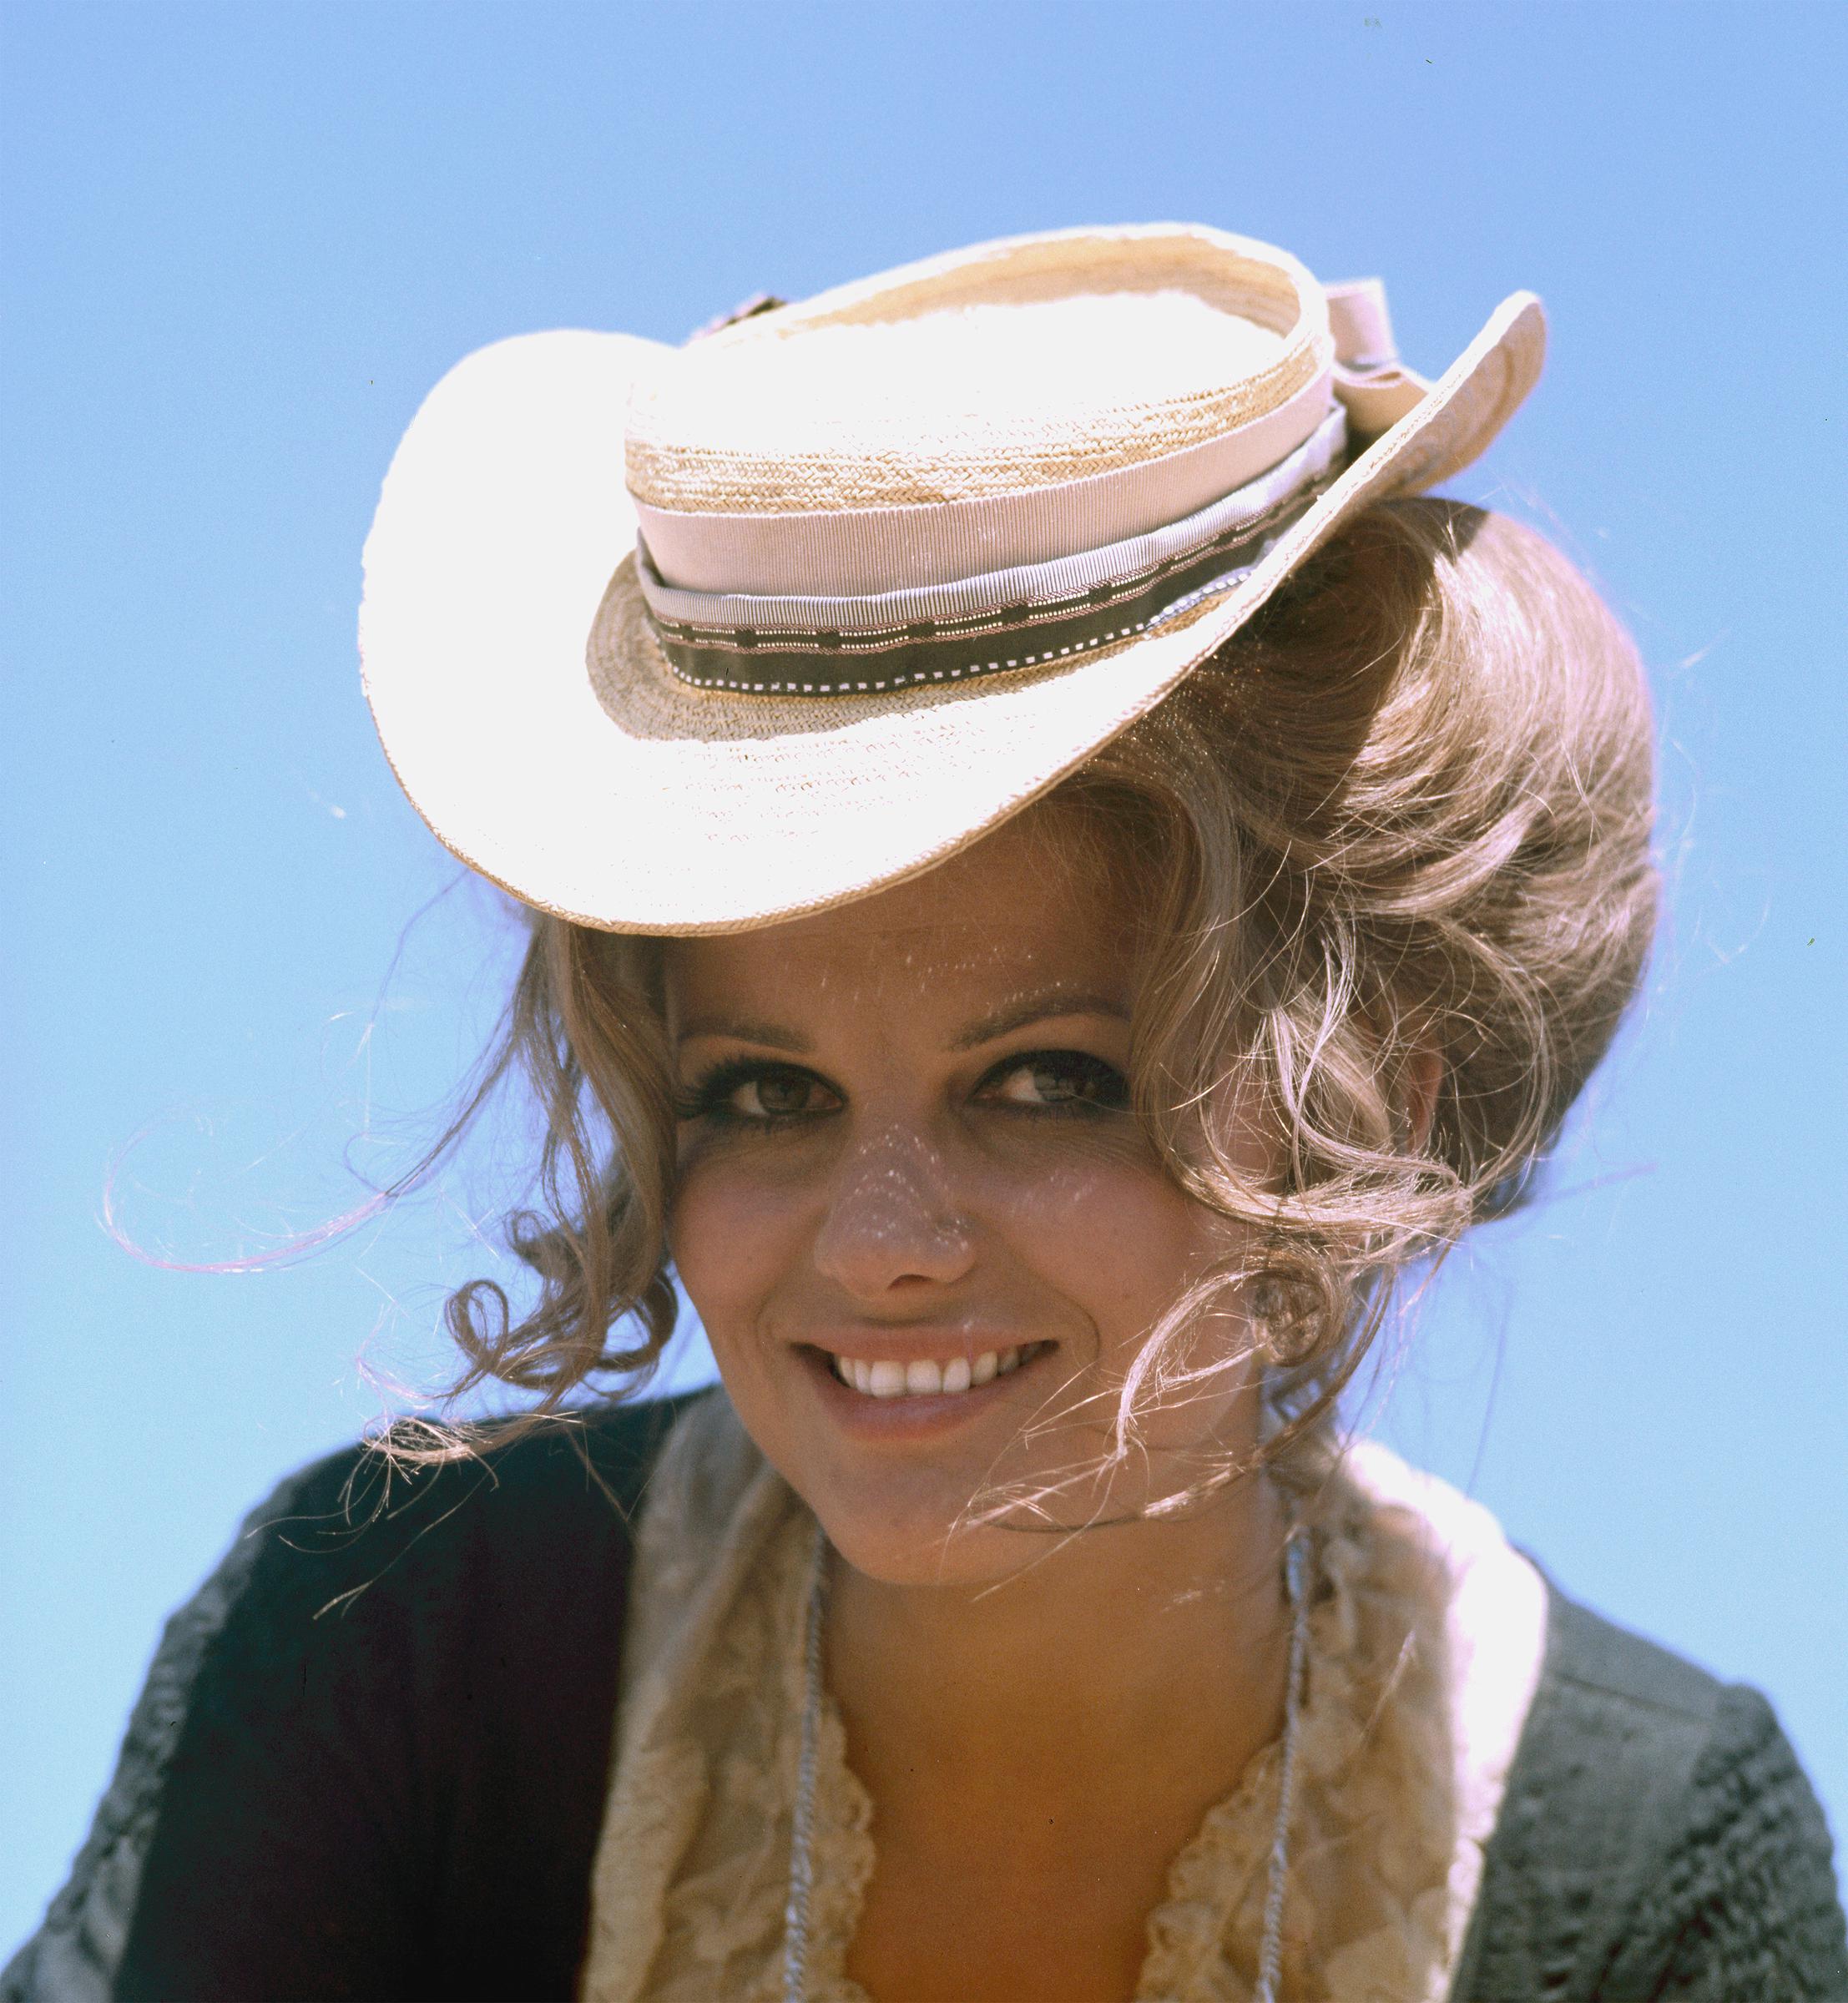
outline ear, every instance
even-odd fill
[[[1408,1055],[1400,1077],[1400,1108],[1408,1149],[1414,1153],[1422,1150],[1430,1137],[1444,1072],[1443,1058],[1434,1044],[1421,1042]]]

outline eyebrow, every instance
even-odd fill
[[[1041,1021],[1073,1016],[1094,1015],[1128,1022],[1129,1010],[1118,998],[1102,993],[1052,987],[1028,994],[970,1025],[951,1041],[948,1047],[957,1052],[970,1051]],[[803,1056],[813,1054],[814,1044],[792,1029],[766,1020],[707,1015],[690,1019],[677,1035],[679,1043],[703,1037],[721,1037]]]
[[[707,1015],[691,1019],[678,1032],[677,1044],[702,1037],[721,1037],[766,1047],[795,1055],[811,1055],[814,1045],[795,1032],[770,1022]]]
[[[1063,1017],[1094,1015],[1128,1022],[1130,1012],[1118,998],[1106,994],[1052,987],[1029,994],[972,1024],[952,1040],[950,1048],[966,1052],[1041,1021]]]

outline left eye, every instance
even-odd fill
[[[982,1095],[1012,1105],[1045,1109],[1086,1107],[1114,1112],[1128,1108],[1128,1083],[1122,1072],[1103,1060],[1079,1052],[1035,1052],[1011,1061],[990,1073]]]

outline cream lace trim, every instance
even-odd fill
[[[1544,1636],[1544,1587],[1484,1510],[1376,1445],[1351,1451],[1314,1506],[1322,1595],[1312,1614],[1309,1681],[1300,1738],[1303,1783],[1293,1840],[1281,1994],[1292,2003],[1442,2003],[1481,1879],[1482,1854],[1536,1682]],[[720,1392],[679,1424],[657,1469],[639,1531],[627,1631],[618,1760],[593,1874],[592,1935],[582,1993],[587,2003],[777,2003],[801,1691],[801,1623],[811,1518],[750,1442]],[[1166,1898],[1153,1913],[1136,2003],[1249,2003],[1255,1971],[1277,1774],[1277,1747],[1262,1752],[1174,1860]],[[844,1969],[874,1857],[871,1801],[847,1765],[841,1718],[831,1703],[824,1712],[816,1803],[810,1989],[816,2003],[873,2003]]]

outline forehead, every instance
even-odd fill
[[[1067,986],[1129,998],[1136,946],[1134,901],[1108,845],[1090,820],[1061,803],[1031,808],[933,870],[836,910],[741,934],[668,941],[664,967],[669,1014],[675,1027],[716,1010],[747,1009],[753,1014],[876,1002],[882,1014],[901,1004],[906,1014],[924,1020],[1006,1000],[1012,991]]]

